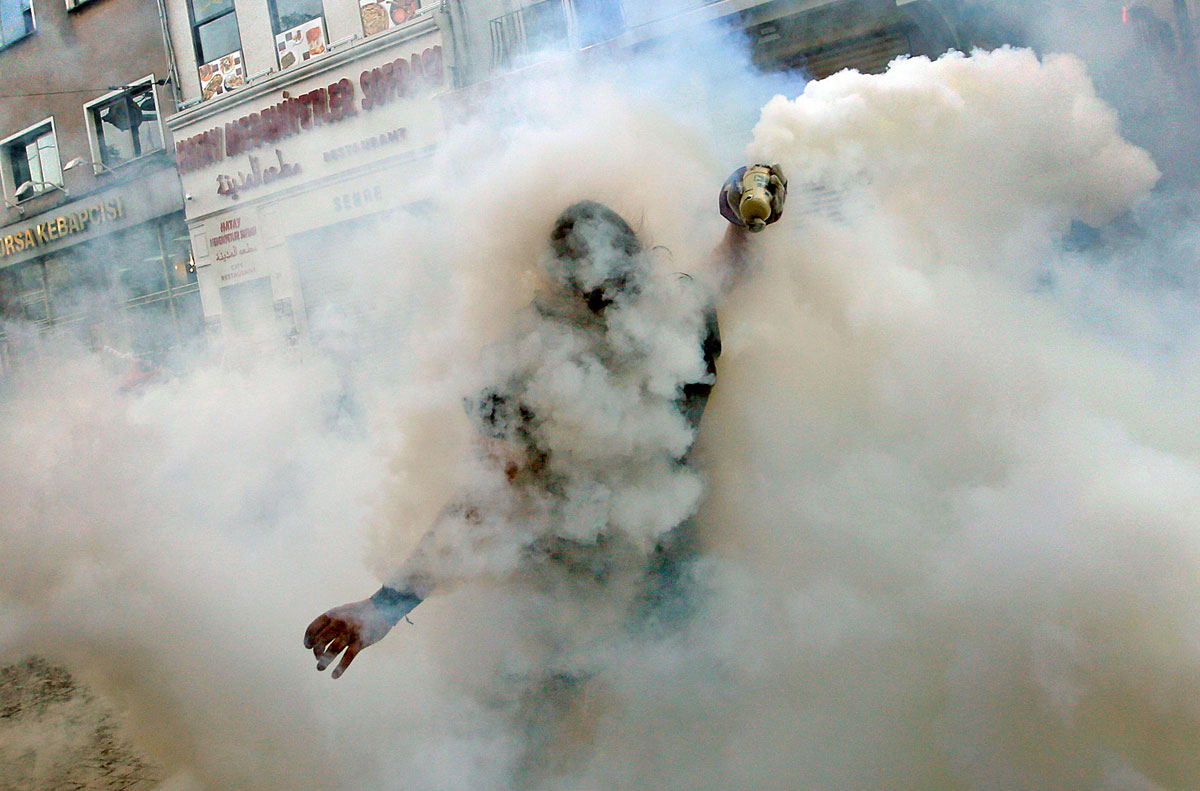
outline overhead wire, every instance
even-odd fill
[[[0,94],[0,99],[25,98],[100,92],[107,91],[130,90],[148,84],[163,85],[169,82],[169,78],[155,79],[149,83],[141,83],[137,85],[123,85],[54,91]]]

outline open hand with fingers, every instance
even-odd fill
[[[317,670],[322,671],[342,655],[332,674],[335,679],[341,676],[361,650],[377,642],[387,635],[393,626],[421,601],[418,597],[384,588],[370,598],[336,607],[315,618],[304,633],[304,648],[312,649],[317,660]]]

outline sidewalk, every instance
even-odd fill
[[[37,657],[30,657],[21,662],[0,667],[0,791],[153,791],[161,778],[159,770],[142,759],[124,735],[119,719],[104,703],[72,677],[66,668]]]

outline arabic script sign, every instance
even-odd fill
[[[217,174],[217,194],[237,200],[242,192],[248,192],[275,181],[296,176],[302,172],[300,164],[286,163],[279,149],[275,149],[274,161],[268,159],[268,164],[264,169],[257,156],[249,156],[249,172],[239,171],[236,176],[225,174]]]
[[[237,215],[225,215],[214,222],[209,235],[208,243],[215,267],[215,275],[219,284],[223,285],[233,281],[245,279],[258,274],[258,237],[259,231],[255,213],[244,213]]]

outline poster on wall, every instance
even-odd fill
[[[277,53],[281,70],[287,69],[325,52],[327,41],[323,18],[318,17],[277,35],[276,40]]]
[[[369,36],[406,23],[415,18],[420,10],[421,4],[420,0],[360,0],[360,10],[363,26],[364,36]]]
[[[198,69],[202,92],[202,99],[206,100],[246,84],[242,52],[239,50],[205,64],[200,65]]]

